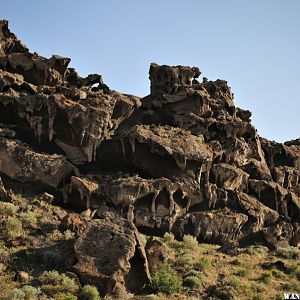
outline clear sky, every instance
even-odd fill
[[[202,75],[212,80],[219,79],[227,80],[235,95],[235,104],[242,108],[251,110],[253,114],[252,120],[261,136],[279,141],[294,139],[300,137],[300,0],[185,0],[84,0],[52,0],[45,1],[29,0],[25,1],[7,0],[1,2],[0,17],[10,21],[10,28],[31,50],[48,57],[55,53],[72,58],[71,65],[83,76],[92,73],[102,74],[104,81],[110,88],[126,93],[142,96],[149,94],[150,84],[148,78],[149,65],[152,61],[161,64],[199,66],[202,71]]]

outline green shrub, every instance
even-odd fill
[[[65,275],[62,274],[61,277],[61,283],[60,283],[63,290],[67,292],[71,292],[76,291],[78,287],[77,286],[77,285],[74,280],[75,279],[70,278]]]
[[[278,294],[275,296],[275,300],[284,300],[285,299],[283,295],[282,294]]]
[[[0,201],[0,215],[5,216],[14,216],[17,212],[19,208],[13,204],[8,202],[4,202]]]
[[[39,296],[41,292],[40,289],[30,286],[23,286],[21,289],[23,293],[24,291],[25,296],[25,300],[34,300],[38,299],[38,295]]]
[[[205,141],[205,139],[203,135],[201,134],[198,135],[198,140],[200,143],[204,143]]]
[[[240,299],[238,298],[237,297],[237,291],[231,286],[221,285],[223,286],[217,286],[209,292],[210,299],[209,297],[209,299],[235,300]]]
[[[154,273],[152,279],[152,288],[157,291],[159,292],[168,293],[175,293],[181,290],[182,286],[182,280],[171,267],[170,265],[165,263],[161,265],[158,269],[154,270]]]
[[[6,229],[8,238],[11,239],[13,239],[22,236],[23,232],[22,224],[20,220],[18,218],[14,217],[9,217],[7,220],[6,225]]]
[[[295,279],[291,279],[288,284],[288,288],[287,290],[292,292],[296,292],[296,293],[300,291],[300,281],[299,281]]]
[[[61,240],[65,237],[64,236],[59,230],[56,229],[54,230],[47,235],[47,240],[50,241],[56,241]]]
[[[287,272],[290,274],[296,274],[298,269],[298,265],[296,264],[291,264],[287,265]]]
[[[196,250],[198,246],[198,242],[196,238],[194,236],[190,235],[184,235],[183,239],[184,245],[187,248],[191,250]]]
[[[65,240],[71,240],[75,237],[75,233],[68,229],[68,231],[67,229],[64,233],[64,236]]]
[[[270,272],[264,272],[261,274],[260,281],[266,284],[270,284],[272,281],[273,276],[272,275]]]
[[[43,275],[40,275],[39,280],[42,284],[56,284],[60,283],[61,278],[60,274],[56,271],[46,271],[41,274]]]
[[[56,300],[76,300],[78,299],[77,296],[67,293],[68,294],[64,293],[58,293],[54,295],[55,299]],[[47,299],[49,299],[48,297]]]
[[[198,289],[202,286],[202,282],[200,278],[196,276],[188,276],[186,277],[185,277],[183,282],[185,286],[192,288],[194,288]]]
[[[194,263],[194,259],[192,255],[185,253],[187,254],[183,254],[176,257],[176,264],[179,265],[183,266],[192,265]]]
[[[209,258],[206,258],[204,257],[202,258],[195,264],[196,268],[197,268],[202,271],[207,269],[211,267],[211,262]]]
[[[258,294],[254,295],[252,299],[255,300],[263,300],[264,299],[262,295],[263,294]]]
[[[60,274],[56,271],[45,271],[39,278],[39,280],[43,286],[41,287],[46,290],[53,293],[64,292],[64,293],[68,292],[70,293],[78,291],[78,287],[74,279],[68,277],[64,274]]]
[[[2,299],[4,300],[25,300],[25,293],[20,289],[15,289],[11,291],[7,296]]]
[[[199,271],[195,270],[191,270],[186,274],[186,278],[188,276],[195,276],[201,278],[202,277],[202,273]]]
[[[183,249],[184,249],[184,243],[176,240],[171,241],[167,242],[167,246],[168,246],[176,251]]]
[[[275,255],[282,258],[291,259],[300,259],[300,250],[296,247],[288,246],[290,247],[282,248],[278,248],[275,253]]]
[[[6,297],[0,299],[5,300],[38,300],[41,293],[40,289],[36,288],[32,286],[24,286],[21,288],[12,290]]]
[[[286,278],[286,275],[284,274],[285,273],[279,270],[272,270],[272,275],[277,278],[284,279]]]
[[[236,273],[235,274],[235,275],[240,277],[244,277],[248,276],[250,272],[249,271],[249,270],[243,268],[239,268],[241,269],[238,269]]]
[[[97,288],[93,286],[89,285],[85,285],[82,290],[80,296],[80,300],[100,300],[100,296]]]
[[[226,279],[226,285],[229,286],[230,286],[237,290],[238,289],[239,289],[243,286],[240,279],[239,278],[235,276],[231,276],[227,281]]]
[[[34,213],[30,211],[26,211],[28,212],[20,213],[20,215],[19,215],[23,225],[26,228],[35,226],[37,222],[37,219]]]
[[[163,241],[166,243],[173,242],[174,240],[174,235],[171,233],[167,233],[169,232],[165,233],[163,237]]]

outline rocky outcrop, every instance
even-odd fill
[[[16,125],[16,131],[29,142],[36,143],[45,150],[51,147],[51,151],[61,149],[72,163],[80,165],[95,160],[96,151],[101,141],[109,138],[117,127],[131,114],[134,108],[139,106],[140,102],[137,97],[121,94],[110,90],[103,84],[101,76],[96,74],[90,75],[86,78],[82,78],[72,69],[68,68],[70,59],[54,55],[49,59],[30,53],[28,49],[19,46],[20,42],[16,38],[9,30],[6,21],[1,21],[0,87],[1,96],[0,111],[0,118],[3,123]],[[93,87],[96,83],[99,86]]]
[[[23,183],[27,183],[40,184],[46,187],[57,189],[64,179],[68,176],[70,176],[75,173],[75,169],[67,160],[64,156],[56,154],[49,155],[49,154],[35,152],[26,145],[15,139],[0,138],[0,172],[13,179]]]
[[[77,212],[70,212],[62,218],[62,228],[75,230],[79,238],[75,245],[78,261],[75,267],[83,282],[92,282],[99,287],[103,294],[124,295],[138,291],[148,280],[146,259],[137,236],[137,230],[153,235],[161,235],[172,231],[179,240],[186,234],[193,234],[199,241],[223,244],[223,249],[235,250],[236,246],[258,243],[274,248],[286,245],[300,246],[300,140],[296,139],[283,144],[261,138],[251,123],[251,112],[235,107],[232,90],[224,80],[209,81],[205,76],[200,82],[201,69],[194,67],[150,64],[151,93],[142,99],[110,90],[104,83],[101,75],[92,74],[83,79],[74,69],[68,67],[71,59],[56,55],[46,58],[29,51],[8,28],[8,21],[0,21],[0,172],[4,183],[10,182],[9,188],[30,183],[26,187],[32,194],[39,186],[39,194],[51,189],[51,202],[66,204]],[[9,197],[6,187],[0,182],[0,197]],[[113,249],[111,255],[107,256],[107,249]]]
[[[137,230],[132,222],[120,218],[113,220],[108,219],[98,220],[93,220],[88,223],[84,231],[75,244],[75,253],[78,261],[74,268],[81,281],[85,283],[91,283],[97,286],[102,296],[109,294],[115,296],[119,299],[126,299],[130,297],[130,294],[140,291],[146,284],[150,282],[150,277],[145,253],[140,243]]]
[[[216,212],[196,212],[188,214],[183,218],[179,220],[175,225],[173,230],[176,237],[180,239],[186,234],[190,234],[196,237],[200,241],[222,244],[224,242],[228,240],[233,241],[237,241],[243,237],[242,228],[249,218],[245,215],[240,213],[235,213],[227,209]]]

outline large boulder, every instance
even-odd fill
[[[133,223],[127,220],[119,218],[112,220],[107,218],[93,220],[88,223],[84,231],[75,244],[75,253],[78,261],[74,268],[80,279],[85,284],[92,284],[97,286],[102,296],[108,295],[113,295],[119,299],[127,299],[132,294],[139,292],[144,286],[150,282],[150,277],[145,253],[138,236],[138,232]]]

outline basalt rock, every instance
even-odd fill
[[[243,234],[241,230],[245,223],[247,222],[248,218],[246,215],[239,213],[235,213],[227,209],[216,212],[196,212],[188,214],[181,219],[178,220],[173,229],[174,233],[177,238],[182,239],[185,234],[190,234],[196,237],[200,241],[205,241],[205,242],[222,244],[223,242],[228,240],[232,241],[236,241],[242,238]]]
[[[102,294],[126,295],[138,291],[148,280],[146,259],[137,237],[137,229],[150,235],[161,235],[172,231],[179,240],[186,234],[193,234],[198,240],[222,244],[224,250],[235,253],[238,245],[260,243],[272,248],[288,245],[300,246],[300,140],[296,139],[283,144],[261,138],[251,123],[251,112],[236,107],[231,89],[225,80],[210,81],[206,78],[199,80],[202,71],[196,67],[151,64],[149,75],[151,86],[150,94],[142,99],[110,90],[104,83],[101,74],[90,74],[84,79],[73,69],[68,67],[71,59],[56,55],[46,58],[29,51],[9,29],[7,21],[0,21],[0,172],[4,182],[10,180],[10,188],[22,184],[28,189],[40,188],[39,193],[49,190],[54,196],[50,201],[63,202],[76,211],[60,217],[63,229],[75,229],[79,236],[76,246],[78,262],[75,268],[83,281],[93,283],[99,287]],[[5,198],[7,191],[0,181],[0,196]],[[111,238],[114,231],[118,238]],[[107,249],[113,250],[112,256]]]
[[[93,220],[88,223],[85,230],[75,244],[75,253],[78,261],[74,268],[80,279],[84,283],[88,283],[97,286],[102,296],[108,295],[113,295],[120,299],[128,299],[130,295],[139,291],[144,287],[144,285],[150,282],[150,278],[146,256],[144,251],[140,243],[137,230],[132,222],[120,218],[112,220],[108,219],[97,220]]]
[[[66,201],[74,207],[96,209],[99,216],[100,211],[103,211],[103,207],[115,207],[115,213],[131,221],[134,221],[135,225],[141,230],[156,233],[160,232],[163,233],[169,231],[172,227],[176,219],[186,214],[193,200],[194,194],[190,194],[185,185],[179,182],[175,183],[166,178],[150,179],[142,178],[138,176],[124,177],[116,176],[107,176],[99,177],[95,176],[83,177],[72,176],[70,184],[65,193]]]
[[[75,168],[68,162],[64,156],[56,154],[49,155],[44,153],[39,153],[32,150],[25,144],[15,139],[0,138],[0,172],[12,179],[24,183],[28,183],[39,184],[47,188],[57,189],[64,179],[68,176],[75,174]]]

